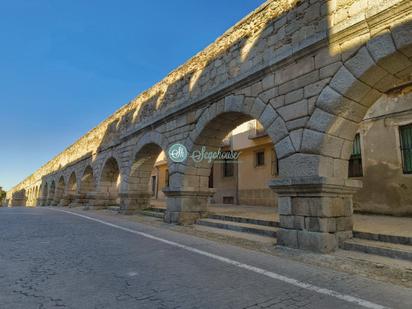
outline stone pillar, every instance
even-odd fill
[[[361,186],[361,182],[357,180],[352,180],[314,176],[308,177],[298,177],[278,179],[271,181],[270,186],[278,195],[278,209],[280,224],[280,228],[277,233],[277,237],[278,245],[314,251],[324,253],[331,252],[338,248],[339,244],[347,239],[352,238],[353,221],[352,220],[353,209],[352,202],[352,196]]]
[[[13,197],[10,202],[9,207],[13,207],[26,206],[27,199],[24,197]]]
[[[85,210],[94,209],[105,208],[101,206],[100,207],[101,202],[99,202],[99,196],[102,195],[96,192],[89,192],[85,194],[85,197],[83,201],[84,202],[83,206],[84,205],[83,209]]]
[[[78,207],[85,206],[87,205],[89,200],[86,193],[78,193],[73,195],[73,200],[69,205],[69,207],[73,208],[74,207]]]
[[[85,210],[92,209],[104,209],[108,207],[109,206],[113,206],[117,204],[117,203],[114,198],[110,197],[108,194],[100,192],[90,192],[86,194],[87,203],[84,207]]]
[[[68,206],[68,207],[72,208],[76,207],[80,207],[82,204],[80,202],[80,194],[76,193],[72,193],[71,195],[70,202]]]
[[[168,187],[162,190],[167,197],[167,208],[164,220],[168,223],[175,223],[185,225],[195,223],[198,219],[206,216],[207,212],[207,208],[208,198],[213,195],[214,191],[213,189],[200,190],[196,188],[172,188]]]
[[[152,196],[149,192],[139,192],[137,193],[121,193],[119,194],[120,200],[120,213],[127,214],[133,214],[140,210],[145,209],[150,207],[150,200]]]
[[[61,199],[58,205],[58,206],[65,207],[69,205],[71,203],[72,199],[71,195],[69,194],[65,195],[61,198]]]

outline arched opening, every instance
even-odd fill
[[[409,148],[410,133],[408,127],[412,122],[411,111],[412,105],[412,66],[411,41],[407,39],[412,36],[411,23],[389,29],[384,32],[376,34],[365,46],[361,46],[351,57],[346,60],[327,86],[322,91],[316,103],[316,108],[309,122],[309,128],[323,133],[317,133],[318,142],[311,144],[318,145],[317,153],[325,156],[325,165],[333,160],[334,172],[326,175],[346,179],[349,175],[351,179],[363,180],[363,187],[354,194],[354,208],[366,212],[398,215],[412,213],[412,203],[408,189],[412,184],[408,176]],[[313,131],[309,130],[303,144],[308,144]],[[340,147],[341,152],[335,151]]]
[[[121,179],[119,166],[116,159],[111,156],[105,163],[100,178],[98,191],[102,196],[101,200],[102,204],[101,206],[117,206],[120,204],[119,195],[120,183]]]
[[[75,204],[83,205],[87,205],[95,192],[96,188],[94,176],[93,169],[89,164],[84,170],[82,176],[80,180],[80,186],[78,191],[79,191],[77,200],[76,200]]]
[[[50,186],[49,192],[48,193],[47,204],[48,206],[52,206],[53,205],[54,197],[55,197],[56,189],[55,181],[53,180]]]
[[[410,176],[412,172],[412,93],[401,92],[396,94],[383,95],[372,105],[359,125],[353,144],[349,159],[348,175],[350,179],[361,180],[363,185],[353,196],[353,207],[355,213],[360,213],[399,216],[412,216],[412,180]]]
[[[68,181],[67,188],[65,196],[65,201],[64,206],[69,205],[76,199],[77,195],[77,180],[76,173],[73,171],[70,176]]]
[[[297,174],[276,183],[272,183],[272,188],[279,194],[280,224],[281,228],[277,233],[278,243],[289,246],[326,252],[333,250],[340,244],[352,236],[353,224],[353,195],[361,190],[361,183],[356,179],[348,179],[349,161],[353,153],[354,139],[369,108],[381,97],[400,90],[411,84],[412,76],[411,45],[412,29],[410,24],[389,28],[374,35],[366,44],[355,49],[345,56],[338,56],[338,68],[327,85],[323,87],[315,103],[313,111],[303,133],[300,153],[287,158],[288,163],[280,162],[283,166],[287,165],[294,166],[294,170],[301,173],[306,172],[310,176],[299,178]]]
[[[35,188],[35,206],[40,206],[41,197],[40,196],[40,185],[37,185]]]
[[[56,189],[56,191],[53,203],[55,205],[59,205],[63,197],[65,189],[65,181],[63,176],[62,175],[59,179]]]
[[[41,190],[40,192],[41,188],[41,185],[38,185],[37,187],[37,191],[36,196],[38,200],[40,198]]]
[[[208,108],[198,120],[196,129],[192,132],[186,145],[189,156],[182,164],[174,164],[170,174],[170,186],[164,191],[168,197],[168,207],[165,218],[167,222],[191,223],[201,216],[206,212],[208,203],[229,204],[246,204],[276,206],[276,195],[269,189],[268,182],[272,179],[277,177],[277,149],[281,150],[283,156],[288,155],[287,151],[293,152],[294,150],[283,121],[270,104],[266,105],[259,99],[245,99],[241,96],[230,96],[223,101],[223,106],[219,107],[220,102]],[[253,191],[257,193],[253,199],[247,199]],[[257,180],[253,183],[253,176]]]
[[[90,165],[86,167],[84,171],[81,179],[80,190],[79,190],[81,194],[85,194],[93,192],[95,189],[95,183],[93,174],[93,170],[91,166]]]
[[[41,206],[47,206],[48,204],[48,193],[49,187],[48,189],[48,184],[49,183],[45,182],[41,185],[40,189],[41,191]]]
[[[25,191],[25,195],[26,203],[27,206],[31,206],[31,188],[29,188],[29,189]]]
[[[150,200],[158,198],[160,190],[167,185],[164,178],[164,173],[167,169],[168,164],[161,146],[154,143],[149,143],[138,149],[134,157],[129,176],[128,181],[127,196],[122,201],[122,211],[128,213],[132,213],[136,210],[150,207]],[[155,168],[156,162],[159,163]],[[161,173],[159,169],[163,170]]]

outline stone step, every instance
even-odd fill
[[[164,215],[164,213],[156,211],[146,210],[144,210],[140,212],[142,215],[152,217],[163,219]]]
[[[279,227],[279,222],[275,221],[264,220],[251,218],[222,215],[216,214],[209,214],[207,218],[214,219],[225,221],[235,222],[242,223],[246,223],[264,226]]]
[[[276,231],[279,229],[276,227],[266,226],[254,224],[247,223],[233,222],[215,219],[206,218],[208,219],[201,219],[197,221],[197,224],[200,225],[212,227],[239,232],[250,233],[272,237],[276,237]]]
[[[245,240],[257,243],[265,244],[270,245],[276,245],[276,238],[269,236],[255,234],[251,233],[247,233],[235,231],[203,225],[194,224],[194,229],[198,231],[210,233],[221,236],[231,238],[235,238],[244,243]]]
[[[354,238],[346,241],[341,245],[342,249],[361,252],[388,257],[412,261],[412,246],[400,244],[395,244],[386,242]]]
[[[110,211],[117,212],[121,211],[120,210],[120,206],[108,206],[106,209]]]
[[[390,243],[397,244],[408,245],[412,246],[412,237],[403,236],[380,234],[365,232],[358,231],[354,230],[353,233],[354,237],[357,238],[361,239],[377,241]]]
[[[150,207],[143,210],[148,211],[161,213],[165,213],[166,209],[164,208],[154,207]]]
[[[412,237],[393,235],[381,234],[365,232],[355,230],[353,233],[354,237],[360,239],[370,240],[383,242],[395,244],[412,245]],[[231,222],[248,223],[257,225],[266,226],[279,227],[279,221],[273,221],[257,219],[252,218],[231,216],[216,214],[209,214],[207,218]]]

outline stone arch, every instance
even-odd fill
[[[83,170],[81,174],[81,178],[78,181],[78,185],[76,193],[76,198],[72,204],[70,205],[71,207],[84,205],[85,207],[89,204],[91,200],[96,198],[96,187],[95,174],[92,167],[89,163]]]
[[[71,171],[65,190],[64,198],[61,203],[62,206],[67,206],[71,204],[76,199],[78,191],[78,185],[77,176],[75,171]]]
[[[343,60],[340,67],[320,93],[315,103],[314,109],[303,131],[300,152],[289,157],[279,164],[282,173],[282,168],[291,171],[287,178],[272,181],[271,186],[279,195],[280,228],[277,234],[278,244],[325,252],[333,250],[346,239],[351,238],[353,226],[352,215],[353,211],[352,196],[361,186],[361,181],[348,179],[348,160],[350,156],[354,137],[364,116],[368,110],[382,95],[411,81],[412,65],[412,23],[396,26],[373,35],[367,43],[339,57]],[[284,168],[290,166],[294,168]]]
[[[286,157],[295,151],[289,135],[284,121],[270,104],[266,104],[258,98],[246,97],[242,95],[232,95],[212,105],[203,112],[197,123],[195,130],[191,132],[185,144],[189,154],[196,150],[201,150],[201,146],[207,146],[208,150],[216,150],[220,148],[223,138],[235,128],[239,125],[247,121],[257,119],[273,142],[278,158]],[[196,187],[205,187],[208,181],[208,176],[212,162],[203,161],[196,163],[192,160],[187,160],[184,164],[183,168],[184,172],[183,182],[178,184],[181,186]],[[183,169],[176,167],[169,173],[172,180],[172,173]],[[197,174],[197,177],[191,177]]]
[[[69,179],[67,184],[67,188],[66,190],[67,194],[76,194],[77,192],[78,185],[77,182],[77,177],[75,171],[74,171],[70,174]]]
[[[86,194],[95,191],[96,186],[95,185],[94,173],[93,169],[91,165],[87,165],[83,171],[82,176],[80,180],[80,184],[79,191],[82,194]]]
[[[47,205],[48,193],[48,184],[49,183],[45,182],[41,185],[40,189],[41,187],[41,193],[42,205],[45,206]]]
[[[25,190],[26,205],[29,206],[31,205],[31,198],[32,200],[31,192],[31,188]]]
[[[63,175],[61,175],[58,179],[56,187],[56,190],[53,203],[55,205],[59,205],[63,198],[65,190],[65,180]]]
[[[119,161],[113,156],[109,156],[105,161],[103,165],[98,184],[98,192],[101,205],[99,206],[110,206],[119,205],[119,195],[121,183],[121,174]]]
[[[56,189],[56,185],[55,180],[52,180],[48,193],[47,201],[47,205],[51,205],[53,204],[54,196],[55,198]]]
[[[35,197],[35,205],[37,206],[41,206],[41,193],[40,189],[41,191],[41,186],[39,185],[36,186]]]
[[[121,211],[127,213],[132,213],[138,209],[143,209],[149,207],[151,195],[148,188],[152,170],[154,167],[157,159],[162,152],[167,150],[168,142],[159,132],[149,132],[142,136],[134,147],[130,161],[131,165],[127,174],[126,187],[127,185],[126,194],[122,194]],[[170,165],[169,159],[167,157],[168,165],[169,167]]]
[[[295,152],[295,150],[284,121],[270,104],[265,104],[261,99],[242,95],[230,95],[225,98],[213,104],[203,111],[194,129],[186,140],[185,145],[189,154],[195,151],[201,151],[202,147],[206,145],[207,151],[217,151],[221,146],[222,141],[231,131],[244,122],[255,119],[260,123],[272,141],[278,157],[285,157]],[[169,173],[170,187],[164,192],[168,197],[168,210],[166,214],[166,221],[173,222],[190,223],[205,211],[208,197],[212,195],[212,191],[208,188],[210,171],[213,161],[202,160],[201,162],[196,162],[188,157],[183,163],[172,163]],[[181,205],[176,208],[176,199]]]
[[[346,60],[335,74],[329,84],[321,92],[315,105],[315,110],[311,116],[303,135],[302,152],[317,154],[324,157],[319,164],[319,171],[322,176],[343,178],[347,178],[347,163],[351,153],[353,140],[360,123],[370,107],[382,96],[388,92],[412,81],[412,21],[410,23],[388,29],[377,34],[355,52],[350,58]]]

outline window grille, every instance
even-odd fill
[[[400,139],[401,151],[402,155],[403,171],[406,174],[411,174],[412,172],[412,124],[408,125],[399,127]]]
[[[363,175],[362,163],[361,148],[360,135],[356,133],[353,143],[353,147],[351,156],[349,162],[349,167],[348,176],[351,177],[362,177]]]

